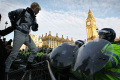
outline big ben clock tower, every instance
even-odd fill
[[[95,18],[94,18],[92,13],[90,9],[89,7],[89,9],[88,16],[86,20],[86,24],[87,36],[87,41],[89,41],[95,39],[97,35],[96,26],[96,22]]]

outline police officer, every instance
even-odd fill
[[[112,57],[109,61],[104,68],[103,74],[104,73],[103,75],[102,72],[97,72],[95,75],[95,80],[120,80],[120,46],[116,44],[114,44],[114,42],[116,35],[115,31],[111,28],[105,28],[101,29],[98,33],[99,35],[99,39],[100,38],[110,41],[108,42],[111,42],[112,45],[114,50]]]
[[[69,80],[71,76],[71,71],[74,66],[76,57],[77,55],[78,50],[84,43],[85,42],[81,40],[77,40],[77,41],[74,42],[76,43],[67,42],[63,43],[57,47],[55,48],[54,49],[51,53],[50,56],[50,60],[51,66],[56,78],[58,79],[56,80]]]
[[[116,44],[114,44],[114,40],[116,36],[116,34],[114,30],[110,28],[105,28],[101,29],[98,33],[99,35],[99,39],[95,42],[95,40],[92,41],[85,45],[85,46],[81,48],[80,52],[80,56],[78,55],[74,68],[74,70],[79,72],[81,72],[77,74],[77,77],[82,78],[84,80],[88,79],[91,80],[120,80],[120,66],[119,68],[120,64],[120,46]],[[102,45],[104,46],[104,48],[100,48],[101,44]],[[85,58],[84,59],[82,55],[86,56],[85,57]],[[105,46],[102,44],[106,43],[105,44]],[[88,57],[87,59],[86,57],[87,55]],[[93,43],[91,44],[90,44],[91,42]],[[89,46],[88,44],[89,44],[91,45]],[[87,52],[87,54],[84,53]],[[101,41],[100,43],[98,42]],[[96,44],[98,43],[99,45]],[[88,49],[85,48],[87,48],[88,46]],[[109,43],[109,47],[108,45]],[[82,60],[83,58],[83,62]],[[91,46],[92,45],[94,46]],[[92,52],[93,51],[95,52]],[[105,52],[107,53],[104,53]]]

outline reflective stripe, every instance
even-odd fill
[[[112,67],[115,67],[116,66],[116,62],[114,58],[112,56],[112,60],[111,58],[110,60],[112,64]],[[117,60],[119,64],[120,60],[119,57],[115,54],[112,55],[117,59]],[[110,54],[112,53],[108,53],[106,54]]]
[[[115,56],[118,61],[119,63],[120,61],[120,60],[118,56],[119,55],[113,54],[113,56]]]
[[[105,74],[112,75],[118,77],[120,77],[120,73],[108,71],[104,71]]]
[[[112,63],[112,67],[115,67],[116,66],[116,62],[114,58],[112,56],[112,59],[110,59],[111,63]]]

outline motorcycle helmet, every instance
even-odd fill
[[[115,31],[111,28],[105,28],[101,29],[98,33],[99,36],[105,35],[103,36],[106,36],[102,39],[105,39],[111,42],[114,42],[114,40],[116,36],[116,35]],[[100,38],[101,37],[99,37],[99,38]]]
[[[76,42],[75,40],[75,45],[78,45],[79,49],[84,43],[84,41],[82,40],[77,40]]]

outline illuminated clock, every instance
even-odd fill
[[[91,24],[90,20],[88,23],[87,21],[87,25],[90,25]]]

